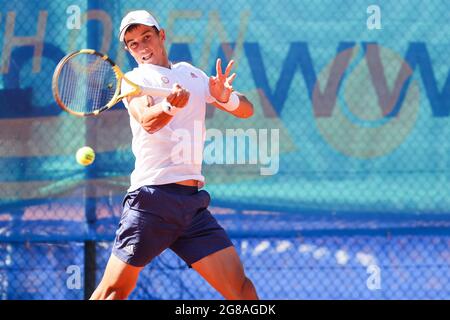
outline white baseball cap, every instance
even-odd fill
[[[159,25],[157,21],[148,11],[144,10],[135,10],[137,11],[132,11],[130,12],[122,19],[120,27],[119,37],[120,41],[124,42],[124,36],[126,31],[129,26],[136,24],[140,24],[152,27],[153,26],[160,30],[160,29]]]

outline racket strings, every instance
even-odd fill
[[[65,107],[77,113],[84,114],[92,113],[102,109],[114,98],[117,85],[117,79],[111,64],[100,57],[96,55],[88,54],[78,54],[67,60],[61,69],[58,80],[58,89],[60,98]]]

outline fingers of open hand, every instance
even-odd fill
[[[230,61],[227,66],[224,73],[222,73],[221,59],[219,57],[216,62],[216,68],[217,78],[221,79],[227,79],[229,75],[234,64],[234,60],[230,60]]]
[[[216,61],[216,77],[218,77],[220,79],[222,77],[222,73],[221,60],[219,57]]]
[[[224,74],[225,78],[229,78],[228,77],[230,74],[232,68],[234,64],[234,60],[231,60],[228,64],[227,66]]]
[[[237,75],[238,74],[234,73],[228,78],[228,82],[231,86],[232,83],[235,79]]]

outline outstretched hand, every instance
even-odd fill
[[[209,87],[211,96],[215,98],[219,102],[223,103],[227,103],[233,90],[232,83],[236,76],[236,73],[233,73],[230,77],[229,75],[235,60],[231,60],[228,64],[225,70],[225,73],[222,73],[221,60],[219,57],[216,62],[216,76],[211,76],[209,79]]]

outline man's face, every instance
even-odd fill
[[[127,49],[139,64],[151,64],[163,66],[167,66],[167,57],[164,46],[165,36],[164,30],[159,30],[159,35],[153,27],[142,25],[138,25],[137,27],[125,33],[124,39]]]

